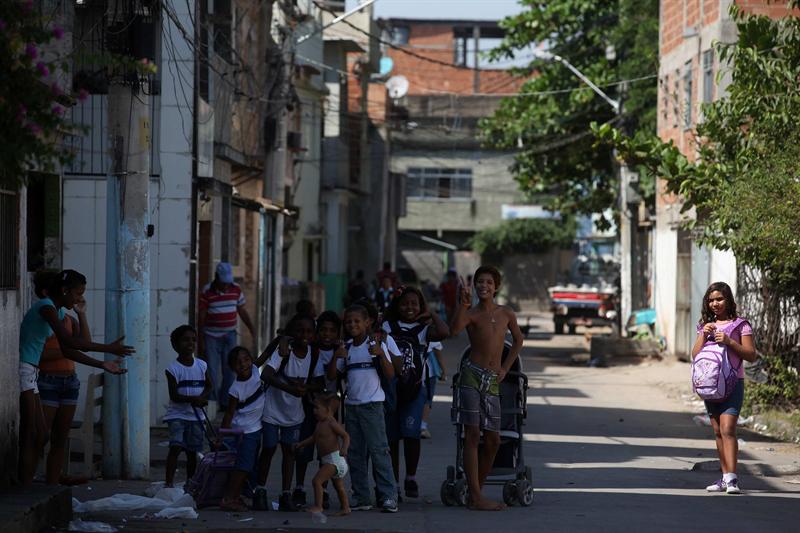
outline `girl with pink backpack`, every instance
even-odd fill
[[[725,492],[729,494],[741,494],[736,473],[738,450],[738,443],[736,433],[737,422],[744,398],[744,373],[743,360],[753,362],[758,356],[754,347],[752,327],[748,321],[738,316],[735,301],[730,287],[724,282],[715,282],[709,286],[704,296],[700,320],[697,327],[698,335],[692,349],[692,379],[695,392],[705,400],[705,405],[713,429],[723,477],[705,489],[709,492]]]

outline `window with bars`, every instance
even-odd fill
[[[466,168],[432,168],[410,167],[407,173],[407,197],[411,199],[470,199],[472,195],[472,169]]]
[[[18,274],[18,233],[19,227],[17,195],[13,192],[0,189],[0,289],[16,289]]]
[[[692,62],[688,61],[684,66],[683,81],[683,127],[688,129],[692,127],[692,104],[693,82],[693,73]]]
[[[703,103],[709,103],[713,100],[714,94],[714,51],[711,49],[704,52],[702,57],[703,79]]]

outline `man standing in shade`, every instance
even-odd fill
[[[219,402],[221,410],[227,408],[228,389],[235,378],[227,363],[227,356],[231,349],[237,345],[237,324],[239,316],[253,337],[256,334],[251,320],[244,306],[245,302],[243,293],[239,285],[234,283],[232,266],[226,262],[220,262],[217,266],[214,280],[203,288],[199,300],[198,328],[200,332],[199,355],[207,361],[209,373],[213,383],[213,389],[209,399]]]

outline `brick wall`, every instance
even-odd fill
[[[409,81],[409,94],[413,95],[449,92],[460,94],[474,94],[474,69],[463,67],[450,67],[429,62],[390,48],[387,52],[394,62],[394,73],[406,76]],[[445,24],[411,24],[408,44],[404,48],[424,57],[453,64],[455,45],[452,26]],[[480,77],[479,92],[483,93],[514,92],[521,86],[524,80],[514,77],[505,70],[482,70],[478,73]]]

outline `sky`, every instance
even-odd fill
[[[377,0],[375,7],[376,18],[400,17],[409,18],[428,18],[432,19],[443,18],[498,20],[507,16],[519,13],[522,9],[517,0]],[[358,5],[358,0],[347,0],[348,9]]]

